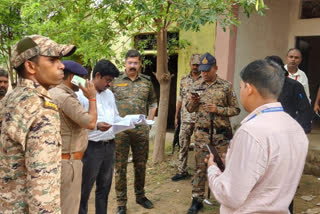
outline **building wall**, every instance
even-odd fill
[[[311,36],[320,35],[320,18],[312,19],[299,19],[300,13],[301,0],[280,0],[276,1],[268,0],[264,0],[269,9],[264,17],[253,13],[248,19],[240,10],[239,17],[241,23],[237,30],[237,35],[235,53],[234,86],[239,102],[240,82],[239,72],[244,68],[244,66],[256,59],[262,59],[266,56],[271,55],[278,55],[285,61],[285,57],[288,49],[294,47],[295,47],[296,37],[299,36]],[[247,114],[241,106],[241,114],[238,116],[232,119],[233,125],[236,127]]]
[[[269,8],[265,16],[260,16],[256,14],[252,14],[249,18],[240,11],[239,16],[241,23],[237,31],[237,37],[235,53],[234,89],[235,90],[240,104],[240,71],[249,63],[255,60],[264,58],[269,55],[278,55],[284,59],[288,46],[289,17],[289,13],[287,12],[292,0],[280,0],[276,1],[266,0],[265,1]],[[235,127],[239,125],[241,121],[247,114],[241,105],[241,112],[239,116],[233,118],[232,121]]]
[[[215,24],[211,24],[210,26],[209,24],[202,27],[201,27],[199,32],[183,31],[180,32],[179,39],[182,40],[186,40],[190,42],[191,44],[185,48],[180,50],[178,53],[179,54],[178,61],[178,69],[177,90],[177,94],[179,93],[181,77],[189,73],[190,71],[190,65],[189,67],[190,58],[191,54],[196,53],[203,54],[207,52],[211,53],[212,54],[214,53],[215,39],[215,33],[216,29]]]
[[[308,19],[299,19],[300,15],[300,12],[301,0],[290,0],[290,3],[288,8],[289,10],[289,14],[290,20],[289,18],[288,38],[289,38],[288,43],[288,48],[296,46],[295,45],[295,40],[296,36],[319,36],[320,34],[320,18]]]
[[[187,40],[190,44],[185,48],[178,51],[178,69],[177,84],[177,88],[176,92],[171,93],[179,93],[181,77],[189,73],[190,69],[189,62],[191,54],[196,53],[203,54],[207,52],[214,54],[215,34],[216,28],[215,24],[208,24],[201,27],[199,32],[185,31],[180,31],[179,36],[179,40]],[[124,70],[124,60],[123,56],[126,51],[131,48],[132,42],[131,38],[125,37],[121,37],[119,42],[113,46],[113,49],[116,50],[117,55],[116,57],[120,62],[122,64],[117,64],[118,68]],[[156,51],[146,51],[145,54],[156,54]]]

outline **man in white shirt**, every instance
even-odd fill
[[[114,167],[115,155],[115,145],[114,140],[115,136],[110,125],[121,119],[118,112],[115,101],[115,98],[112,92],[108,89],[114,78],[119,76],[119,70],[109,60],[100,60],[96,65],[93,71],[93,82],[97,92],[96,97],[98,117],[95,130],[88,130],[88,138],[89,140],[87,149],[84,154],[82,161],[83,161],[82,186],[81,193],[81,199],[79,213],[82,214],[87,213],[88,209],[88,201],[94,182],[96,182],[95,201],[96,214],[106,214],[107,212],[108,195],[111,187]],[[80,103],[88,110],[88,100],[80,90],[77,94]]]
[[[308,139],[301,126],[288,114],[284,112],[282,106],[277,100],[282,88],[284,77],[282,69],[276,63],[263,60],[258,60],[251,63],[241,71],[240,97],[241,103],[246,111],[250,113],[241,123],[241,127],[237,131],[234,136],[230,145],[226,158],[226,167],[223,173],[213,161],[213,154],[205,160],[208,164],[208,183],[216,199],[221,205],[220,214],[245,213],[289,214],[288,207],[293,198],[300,180],[303,170],[308,149]]]
[[[285,69],[287,70],[289,74],[288,77],[295,80],[299,82],[303,85],[305,92],[310,103],[310,95],[308,81],[307,75],[301,70],[298,67],[300,64],[302,60],[302,55],[300,50],[296,48],[292,48],[288,50],[286,60],[287,60],[287,64],[285,65]]]

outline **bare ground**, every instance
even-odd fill
[[[173,155],[171,155],[171,143],[166,144],[166,159],[162,164],[153,165],[150,159],[147,167],[146,186],[146,195],[154,204],[154,208],[149,210],[142,207],[135,203],[135,197],[133,189],[133,163],[128,164],[128,195],[127,214],[186,214],[188,209],[191,204],[191,193],[192,187],[191,182],[191,178],[187,180],[172,183],[171,178],[176,172],[176,168],[175,166],[177,158],[177,152]],[[302,213],[309,209],[320,208],[319,204],[320,202],[320,180],[313,176],[307,175],[303,175],[298,191],[295,197],[294,209],[295,213]],[[115,214],[117,207],[114,187],[114,183],[109,196],[108,209],[108,213]],[[211,206],[205,205],[203,210],[198,213],[219,213],[219,205],[213,200],[211,195],[211,201],[215,203],[215,206]],[[89,203],[89,214],[95,214],[94,201],[94,191],[93,189]],[[194,160],[193,151],[189,151],[189,172],[193,173],[194,165]],[[308,195],[316,196],[310,201],[306,201],[301,198],[301,196],[310,196]],[[172,142],[172,137],[169,135],[167,142]],[[152,148],[150,148],[150,154],[152,154]],[[320,213],[316,211],[312,213]]]

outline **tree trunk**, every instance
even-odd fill
[[[160,96],[158,114],[157,121],[158,119],[157,125],[157,129],[155,137],[153,155],[152,159],[154,163],[158,163],[164,161],[164,156],[166,135],[168,112],[171,76],[168,70],[168,65],[167,42],[167,29],[161,28],[157,34],[157,68],[156,77],[160,85]]]
[[[16,73],[16,78],[14,78],[14,70],[12,66],[11,59],[11,49],[9,46],[8,51],[8,57],[7,68],[9,75],[9,79],[13,90],[16,87],[17,83],[17,75]]]

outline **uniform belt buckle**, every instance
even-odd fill
[[[98,142],[105,144],[103,145],[107,145],[113,142],[112,140],[102,140]]]
[[[69,153],[64,153],[61,155],[62,159],[68,160],[72,159],[77,160],[82,160],[83,154],[85,153],[81,152],[75,152],[71,154]]]

